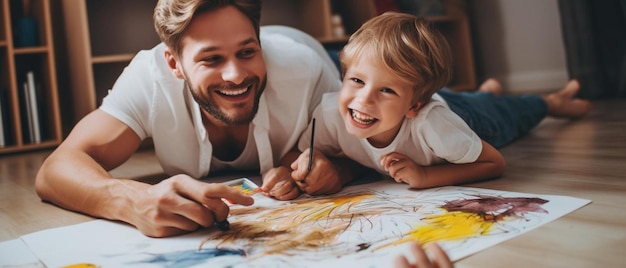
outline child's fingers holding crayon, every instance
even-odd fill
[[[310,156],[310,148],[302,152],[294,162],[290,166],[293,171],[291,172],[291,176],[301,190],[307,187],[306,179],[309,172],[308,168]]]

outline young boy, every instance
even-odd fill
[[[307,171],[311,126],[301,135],[298,148],[304,152],[292,165],[292,176],[302,190],[310,194],[324,194],[338,191],[337,187],[329,189],[323,185],[338,185],[320,178],[324,170],[316,165],[317,161],[325,156],[348,157],[365,166],[392,177],[396,182],[409,184],[410,188],[425,188],[463,183],[500,176],[505,169],[505,161],[497,149],[527,133],[547,115],[566,117],[580,117],[590,109],[590,102],[573,98],[579,87],[576,81],[569,82],[563,90],[547,96],[498,96],[502,88],[496,80],[488,80],[477,93],[457,93],[442,89],[450,79],[452,62],[448,46],[444,38],[424,21],[412,15],[399,13],[386,13],[368,21],[352,36],[340,55],[343,72],[343,84],[340,93],[327,93],[313,115],[317,123],[315,130],[315,145],[314,162],[312,171]]]

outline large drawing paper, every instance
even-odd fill
[[[132,227],[124,224],[101,220],[34,233],[22,237],[38,258],[50,268],[80,263],[87,263],[108,267],[189,267],[193,266],[214,267],[338,267],[346,266],[389,267],[394,257],[405,251],[409,241],[438,242],[453,260],[457,260],[543,225],[587,204],[589,200],[563,196],[529,194],[463,187],[444,187],[419,191],[407,189],[407,185],[384,181],[349,187],[336,195],[319,197],[304,196],[292,201],[277,201],[256,193],[254,206],[248,207],[233,204],[230,215],[230,230],[224,231],[212,228],[173,238],[148,238]]]
[[[28,248],[21,239],[15,239],[11,240],[0,242],[0,267],[44,267],[35,256]]]

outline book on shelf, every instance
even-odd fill
[[[34,74],[32,71],[28,71],[26,75],[26,81],[23,85],[24,94],[24,104],[26,116],[26,120],[23,121],[26,123],[25,129],[26,128],[28,136],[28,141],[31,143],[41,143],[41,133],[39,116],[38,105],[38,96],[36,88],[36,84]]]
[[[444,15],[445,11],[444,4],[442,0],[396,0],[397,5],[400,10],[407,13],[415,15],[419,17],[425,17],[440,16]]]
[[[4,89],[0,89],[0,148],[5,147],[7,146],[8,142],[8,130],[10,129],[8,121],[8,103],[6,99],[6,94]]]

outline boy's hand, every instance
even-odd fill
[[[399,183],[407,183],[412,188],[419,188],[427,178],[426,170],[404,155],[396,152],[387,154],[381,157],[381,164],[384,168],[395,181]]]
[[[261,190],[268,195],[275,198],[279,200],[289,200],[297,198],[301,194],[300,190],[291,176],[291,170],[287,167],[283,166],[279,166],[271,169],[263,176],[263,185],[261,186]]]
[[[416,267],[423,268],[452,268],[453,264],[446,253],[437,244],[433,243],[428,244],[423,247],[416,242],[410,244],[410,249],[414,259],[411,263],[406,257],[402,255],[398,256],[395,260],[394,267],[397,268],[412,268]]]
[[[331,194],[339,192],[342,188],[342,184],[339,177],[339,173],[335,166],[326,158],[324,154],[317,150],[314,150],[311,171],[308,170],[309,158],[309,149],[307,149],[290,165],[293,170],[291,175],[300,189],[308,194],[313,195]]]

